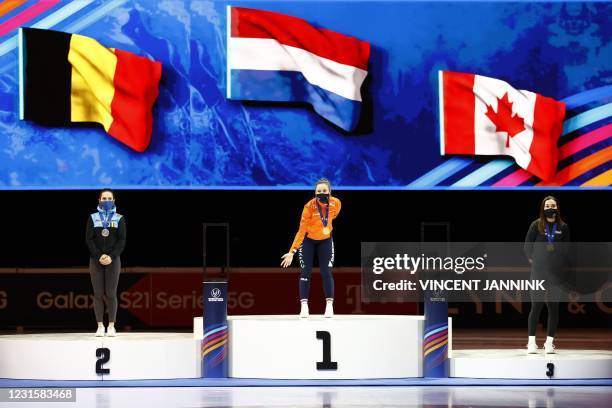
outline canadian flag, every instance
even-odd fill
[[[518,165],[543,180],[550,180],[555,174],[558,160],[557,141],[561,134],[565,112],[565,103],[529,91],[517,90],[504,81],[474,74],[440,71],[439,76],[441,154],[478,155],[505,155],[512,156]]]

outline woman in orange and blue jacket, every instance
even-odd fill
[[[281,266],[287,268],[292,262],[294,254],[298,253],[301,271],[299,287],[301,305],[300,318],[305,318],[309,317],[308,302],[311,276],[315,251],[318,257],[326,299],[325,317],[329,318],[333,317],[333,299],[334,285],[332,273],[334,258],[334,247],[332,235],[333,227],[333,221],[341,211],[341,203],[339,199],[331,196],[331,185],[328,179],[322,178],[315,185],[315,198],[311,199],[303,208],[299,229],[289,251],[282,256]]]

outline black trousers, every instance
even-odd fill
[[[544,302],[540,301],[534,301],[532,298],[531,307],[528,319],[528,336],[535,336],[538,322],[544,305],[546,305],[548,315],[547,326],[547,335],[551,337],[555,336],[557,330],[559,318],[559,303],[556,301],[548,301]]]
[[[115,322],[118,307],[117,290],[121,266],[121,261],[119,257],[115,257],[110,265],[104,266],[100,264],[97,260],[90,258],[89,271],[94,293],[94,311],[97,322],[103,322],[104,308],[104,298],[106,298],[108,317],[110,322]]]
[[[555,263],[547,262],[540,262],[532,264],[531,279],[545,279],[546,294],[533,292],[531,295],[531,308],[528,319],[528,336],[535,336],[537,327],[543,307],[546,305],[547,313],[547,336],[554,337],[557,331],[559,319],[560,282],[558,273],[560,266]]]
[[[301,272],[299,284],[300,299],[308,299],[310,290],[310,284],[315,252],[318,254],[319,265],[323,280],[323,285],[326,298],[333,298],[334,288],[334,283],[332,274],[332,270],[334,259],[334,250],[333,239],[329,238],[324,240],[313,240],[306,237],[303,242],[298,251]]]

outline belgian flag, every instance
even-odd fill
[[[158,95],[158,86],[162,69],[161,63],[124,51],[105,47],[92,38],[57,31],[28,28],[21,28],[19,32],[20,90],[20,120],[31,120],[44,125],[59,126],[82,122],[99,122],[108,134],[138,152],[144,152],[150,144],[153,124],[152,108]]]

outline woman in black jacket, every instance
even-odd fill
[[[107,308],[109,323],[106,335],[112,337],[116,336],[115,322],[118,305],[117,296],[117,290],[121,264],[120,256],[125,246],[126,238],[126,229],[124,217],[116,212],[115,199],[113,191],[109,189],[105,189],[100,192],[97,212],[91,214],[88,220],[86,231],[86,242],[90,253],[89,270],[94,293],[94,311],[98,326],[95,336],[101,337],[105,335],[105,328],[103,323],[104,307],[104,297],[106,297]]]
[[[537,354],[536,333],[536,327],[544,304],[546,304],[548,314],[547,331],[547,337],[544,347],[545,353],[549,354],[555,352],[553,341],[557,329],[559,317],[558,307],[559,283],[560,274],[563,267],[567,249],[567,244],[570,240],[570,233],[568,225],[563,221],[558,200],[552,196],[547,196],[542,201],[540,207],[539,218],[532,222],[526,235],[524,247],[525,253],[531,265],[531,279],[544,279],[547,290],[545,302],[542,301],[542,294],[532,293],[531,298],[532,305],[528,320],[528,339],[527,350],[529,354]]]

